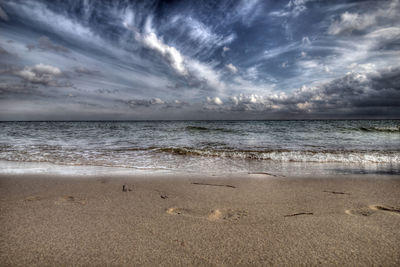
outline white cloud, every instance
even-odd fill
[[[312,103],[311,103],[307,101],[303,102],[305,103],[297,103],[296,105],[299,109],[303,110],[307,110],[307,111],[312,107]]]
[[[134,25],[135,14],[134,13],[131,9],[127,9],[125,12],[125,13],[123,17],[123,23],[124,27],[128,28],[132,26],[130,25]]]
[[[201,81],[205,81],[208,85],[215,89],[219,89],[223,90],[225,88],[225,84],[221,81],[221,76],[219,72],[215,71],[212,67],[212,66],[199,62],[198,60],[186,58],[187,66],[190,73],[197,79]]]
[[[60,75],[61,73],[60,69],[56,67],[48,65],[45,65],[41,63],[30,68],[33,70],[33,71],[39,74],[47,74],[56,75]]]
[[[376,65],[372,63],[361,64],[353,63],[348,68],[352,71],[350,72],[365,73],[372,73],[376,72]]]
[[[187,72],[183,62],[184,62],[183,56],[180,53],[175,47],[170,46],[166,45],[161,41],[160,41],[154,33],[149,33],[144,36],[143,37],[143,43],[148,47],[154,50],[156,50],[160,52],[169,62],[175,70],[184,75],[188,73]]]
[[[30,67],[26,67],[22,70],[14,72],[16,73],[14,74],[20,77],[26,81],[33,83],[38,83],[42,84],[47,85],[51,84],[54,80],[54,77],[59,75],[62,73],[60,69],[56,67],[50,65],[46,65],[41,63]]]
[[[341,14],[340,18],[332,23],[328,29],[328,33],[334,35],[345,33],[350,33],[356,30],[364,30],[368,28],[376,25],[378,19],[385,19],[398,18],[399,10],[399,0],[394,0],[389,3],[389,5],[384,8],[375,9],[375,11],[367,13],[362,14],[356,13],[351,13],[347,11]]]
[[[156,51],[166,59],[173,69],[177,72],[182,75],[187,75],[188,73],[186,68],[184,64],[184,58],[178,50],[174,47],[168,45],[158,38],[153,29],[151,25],[151,18],[148,18],[146,22],[145,30],[146,31],[142,34],[135,32],[135,36],[137,41],[141,42],[144,46],[148,48]]]
[[[291,43],[289,44],[284,46],[280,46],[276,48],[264,51],[263,55],[262,56],[263,59],[268,59],[277,57],[281,55],[298,49],[298,45],[295,43]],[[258,58],[257,58],[258,60],[260,59]]]
[[[306,3],[314,0],[290,0],[286,6],[290,11],[291,12],[287,14],[293,15],[291,16],[296,17],[307,10]]]
[[[221,90],[225,89],[225,84],[221,80],[220,73],[214,70],[210,64],[206,64],[187,56],[182,55],[175,47],[165,44],[162,39],[157,36],[152,26],[151,16],[146,21],[143,33],[138,32],[137,30],[131,27],[127,28],[135,32],[135,39],[145,47],[158,52],[178,74],[186,77],[196,84],[202,83],[214,89]]]
[[[154,98],[150,100],[150,103],[153,104],[164,104],[165,102],[159,98]]]
[[[231,63],[226,65],[225,65],[228,70],[233,73],[237,73],[238,71],[237,67],[236,67]]]
[[[88,28],[79,23],[64,16],[59,14],[57,14],[46,8],[46,6],[36,1],[24,1],[22,2],[8,2],[7,4],[13,7],[14,10],[17,10],[29,18],[35,20],[43,25],[45,25],[50,28],[55,32],[61,35],[67,35],[84,40],[89,40],[94,43],[99,43],[100,39]]]
[[[369,33],[365,36],[366,42],[369,42],[370,49],[380,49],[394,45],[392,49],[397,50],[398,45],[400,41],[400,27],[389,27],[385,28],[382,28]]]
[[[213,33],[209,27],[197,20],[190,17],[186,19],[187,24],[186,25],[190,27],[190,29],[189,36],[193,39],[200,42],[208,42],[209,40],[214,41],[219,39],[220,37]]]
[[[285,17],[290,15],[290,12],[289,12],[282,10],[277,10],[279,11],[274,11],[269,13],[269,15],[279,17]]]
[[[331,24],[328,30],[328,33],[334,35],[339,34],[345,32],[351,32],[355,30],[362,30],[376,23],[376,16],[372,15],[361,15],[354,13],[350,13],[346,11],[346,12],[341,15],[339,20]]]
[[[194,40],[202,44],[207,45],[220,46],[231,42],[237,37],[233,34],[229,35],[225,37],[221,35],[219,35],[213,32],[212,29],[203,23],[191,17],[187,17],[189,18],[185,18],[184,22],[186,22],[182,25],[186,25],[189,29],[189,36]]]
[[[212,97],[207,97],[206,100],[207,98],[207,103],[218,105],[222,105],[223,104],[222,100],[218,97],[210,98]]]

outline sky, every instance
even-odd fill
[[[297,0],[190,1],[65,0],[0,0],[0,120],[147,120],[278,119],[400,118],[400,0],[353,1]]]

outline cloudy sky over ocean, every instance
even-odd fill
[[[53,0],[49,1],[3,0],[0,4],[0,120],[182,119],[286,119],[317,118],[400,118],[400,0],[361,1],[286,0],[282,1],[255,0],[235,1],[157,1]]]

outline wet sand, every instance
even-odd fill
[[[355,176],[298,178],[276,177],[260,174],[227,178],[191,176],[174,177],[170,176],[120,177],[72,177],[33,175],[0,175],[0,266],[31,265],[35,266],[56,265],[164,265],[168,266],[187,265],[268,265],[291,266],[295,265],[400,266],[400,178],[392,176]]]

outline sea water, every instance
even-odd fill
[[[297,121],[150,121],[48,122],[0,122],[0,172],[17,172],[21,173],[38,172],[70,172],[76,170],[87,173],[107,172],[112,173],[123,170],[124,173],[192,173],[226,175],[256,172],[266,172],[278,175],[323,175],[360,174],[400,174],[400,120],[315,120]]]

